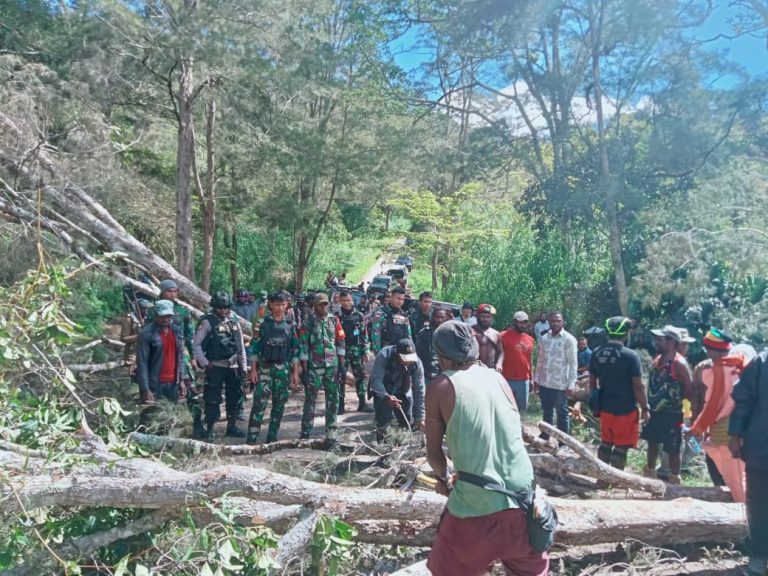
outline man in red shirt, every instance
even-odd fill
[[[504,353],[502,368],[502,374],[509,384],[512,390],[519,409],[521,413],[527,412],[530,383],[532,376],[532,352],[536,341],[527,333],[529,322],[528,315],[522,311],[517,311],[513,317],[513,327],[502,332],[500,338]]]

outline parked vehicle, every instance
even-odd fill
[[[367,289],[367,293],[369,297],[374,294],[386,294],[388,291],[393,281],[392,276],[381,274],[374,277]]]
[[[397,258],[395,264],[402,265],[406,266],[409,272],[412,271],[413,265],[413,258],[408,255],[402,255]]]
[[[404,279],[407,280],[408,275],[408,271],[407,267],[403,265],[395,264],[396,265],[391,265],[386,269],[386,274],[396,280]]]

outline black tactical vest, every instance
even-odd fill
[[[395,310],[388,305],[384,312],[385,316],[383,322],[381,333],[381,347],[397,344],[399,340],[409,337],[409,330],[410,322],[408,317],[400,310]]]
[[[213,314],[209,314],[203,318],[208,321],[210,327],[210,331],[202,343],[202,347],[206,357],[210,361],[228,360],[239,352],[238,343],[240,328],[239,323],[229,318],[222,320],[217,316]]]
[[[365,329],[365,319],[362,314],[354,310],[347,314],[342,310],[338,316],[345,334],[345,344],[348,346],[361,346],[363,338],[363,333]]]
[[[271,316],[267,316],[261,325],[259,335],[261,347],[261,359],[266,362],[279,363],[284,363],[288,361],[290,357],[292,339],[294,328],[294,324],[289,321],[283,321],[278,324]]]

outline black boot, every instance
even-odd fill
[[[206,424],[206,440],[212,443],[215,439],[214,427],[214,423],[210,422]]]
[[[343,387],[340,387],[339,392],[339,401],[337,413],[339,415],[345,414],[345,396]]]
[[[237,426],[235,419],[229,419],[226,431],[226,437],[245,438],[247,434]]]
[[[206,440],[208,435],[206,428],[204,427],[200,416],[196,416],[193,421],[193,438],[200,440]]]
[[[371,413],[374,411],[371,407],[367,405],[366,400],[364,396],[360,396],[359,399],[359,403],[357,409],[358,412]]]

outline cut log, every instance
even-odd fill
[[[290,561],[296,558],[300,558],[304,553],[311,543],[316,526],[320,518],[320,513],[310,508],[302,508],[300,513],[298,522],[280,539],[277,549],[270,554],[280,567],[269,571],[270,576],[274,576],[285,573],[284,568],[286,568]]]
[[[662,481],[643,477],[635,474],[619,470],[597,459],[590,449],[576,439],[552,426],[544,422],[539,422],[538,426],[544,432],[555,438],[575,452],[589,464],[597,478],[612,485],[646,491],[660,497],[664,495],[668,486]]]
[[[117,361],[110,361],[102,363],[86,364],[70,364],[66,366],[73,374],[86,373],[93,373],[113,370],[125,366],[125,362],[121,360]]]
[[[434,493],[417,491],[411,493],[384,489],[362,489],[319,484],[260,469],[237,466],[221,466],[192,474],[169,470],[170,475],[156,474],[149,478],[89,477],[83,475],[15,477],[0,488],[0,513],[20,513],[22,502],[26,508],[51,507],[124,507],[158,509],[177,509],[186,507],[201,498],[214,498],[229,494],[286,505],[303,504],[324,510],[362,528],[371,522],[382,523],[384,532],[378,532],[378,540],[405,545],[424,545],[427,534],[436,526],[446,499]],[[674,500],[674,504],[664,501],[578,501],[553,498],[562,522],[556,541],[566,545],[622,541],[631,538],[656,545],[696,542],[734,542],[740,540],[747,530],[742,505],[703,502],[687,499]],[[416,529],[406,529],[415,518],[426,525]]]
[[[297,449],[330,450],[334,445],[325,439],[299,440],[281,440],[267,444],[249,445],[245,444],[233,445],[220,445],[191,439],[152,435],[137,432],[133,432],[127,436],[127,441],[153,451],[174,451],[188,455],[209,454],[219,456],[264,455],[287,449]]]

